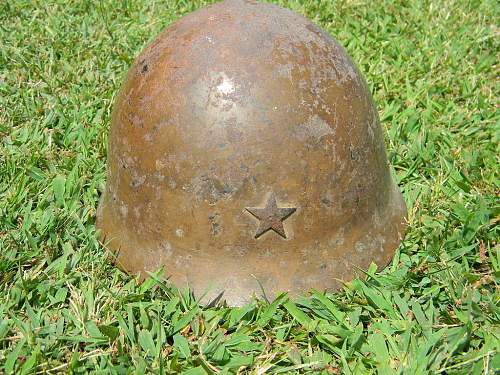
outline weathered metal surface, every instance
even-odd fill
[[[116,250],[118,264],[125,269],[143,275],[163,265],[167,276],[179,286],[190,285],[199,296],[208,290],[206,300],[221,294],[232,305],[242,304],[263,287],[270,298],[280,291],[289,291],[292,295],[311,289],[333,289],[355,276],[357,267],[366,268],[372,261],[382,266],[388,263],[403,234],[406,209],[399,190],[391,179],[377,113],[364,80],[341,46],[320,29],[301,16],[276,6],[248,1],[235,0],[216,4],[190,14],[169,27],[141,53],[128,74],[115,104],[109,141],[107,186],[99,207],[97,224],[110,248]]]

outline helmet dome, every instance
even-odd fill
[[[179,286],[188,285],[199,295],[207,291],[206,300],[220,295],[231,305],[241,305],[262,288],[271,299],[278,291],[289,291],[292,295],[311,289],[333,289],[356,275],[356,268],[366,268],[372,261],[383,266],[389,262],[404,233],[406,209],[402,196],[391,177],[377,112],[365,81],[342,47],[326,33],[300,15],[274,5],[236,0],[219,3],[194,12],[168,27],[136,59],[115,102],[109,141],[107,186],[100,203],[97,225],[110,248],[117,251],[117,263],[126,270],[143,275],[164,265],[165,274]]]

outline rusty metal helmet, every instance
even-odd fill
[[[312,289],[334,289],[374,262],[382,267],[389,262],[404,233],[406,209],[402,196],[391,177],[377,112],[364,79],[342,47],[326,33],[303,17],[278,6],[251,1],[233,0],[206,7],[184,17],[166,29],[141,53],[130,70],[115,103],[109,140],[108,179],[98,212],[97,225],[105,242],[117,253],[117,262],[125,270],[145,276],[163,266],[165,274],[178,286],[189,286],[206,301],[221,295],[231,305],[241,305],[263,290],[270,299],[282,290],[294,295]]]

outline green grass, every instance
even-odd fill
[[[397,2],[291,0],[280,3],[309,17],[336,37],[345,46],[368,79],[377,102],[387,141],[389,157],[409,208],[409,230],[392,263],[380,273],[372,266],[365,281],[355,279],[335,294],[312,293],[293,303],[284,295],[271,304],[259,300],[243,308],[199,307],[189,293],[177,291],[154,276],[142,284],[113,267],[108,252],[97,242],[94,223],[97,203],[105,182],[106,141],[113,98],[133,58],[167,24],[202,5],[204,1],[172,0],[157,2],[132,0],[60,1],[9,0],[0,2],[0,373],[74,372],[223,374],[239,372],[353,374],[492,374],[500,369],[500,320],[499,183],[500,127],[498,70],[500,7],[495,0],[475,1],[456,0]]]

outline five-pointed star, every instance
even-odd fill
[[[281,208],[277,206],[276,198],[274,193],[271,193],[268,198],[265,208],[246,208],[247,211],[260,220],[260,224],[254,238],[258,238],[271,229],[284,238],[287,238],[283,225],[283,221],[295,212],[297,208]]]

